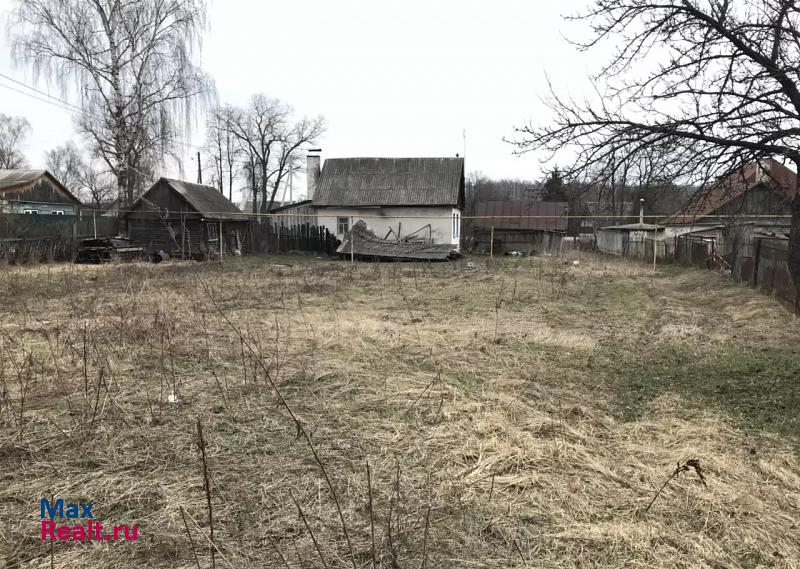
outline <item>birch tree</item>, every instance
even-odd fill
[[[195,64],[193,59],[200,45],[200,34],[205,25],[205,6],[203,0],[16,0],[11,20],[13,58],[19,63],[29,65],[37,77],[55,78],[65,94],[76,91],[80,97],[82,111],[77,126],[91,143],[93,152],[105,162],[115,177],[120,198],[129,205],[154,174],[154,170],[171,154],[175,143],[188,127],[193,109],[212,89],[212,82]]]

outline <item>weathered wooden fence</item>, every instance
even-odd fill
[[[287,226],[269,221],[265,222],[254,221],[249,224],[242,248],[248,253],[269,254],[296,252],[313,252],[334,255],[339,244],[339,240],[324,227],[320,227],[309,224]]]
[[[74,256],[80,241],[87,238],[118,235],[120,218],[101,215],[93,210],[83,210],[80,215],[37,215],[0,213],[0,261],[20,263],[71,260]]]
[[[735,273],[743,281],[748,283],[753,287],[773,295],[797,311],[798,303],[798,296],[794,286],[788,266],[788,241],[771,239],[756,239],[754,256],[743,257],[737,265]]]

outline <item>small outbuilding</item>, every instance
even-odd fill
[[[123,217],[129,239],[151,252],[161,251],[178,257],[203,257],[221,252],[240,251],[249,222],[247,215],[242,212],[216,188],[199,184],[165,178],[161,178],[133,204]]]
[[[562,239],[566,232],[568,221],[568,204],[564,202],[528,202],[508,200],[504,201],[478,201],[475,206],[475,215],[470,224],[469,248],[484,253],[502,254],[516,252],[532,255],[556,253],[560,250]]]
[[[627,257],[647,258],[652,255],[653,243],[661,242],[660,247],[662,251],[658,256],[663,258],[663,243],[665,226],[651,224],[641,221],[638,223],[610,226],[599,229],[596,234],[597,249],[603,253]],[[648,241],[651,243],[648,250]]]

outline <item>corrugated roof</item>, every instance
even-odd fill
[[[673,224],[678,223],[690,223],[696,220],[710,215],[735,199],[745,194],[750,190],[760,185],[767,185],[782,193],[788,198],[792,197],[796,191],[797,175],[785,166],[773,159],[769,159],[761,163],[753,162],[746,165],[741,169],[730,174],[715,184],[708,190],[700,193],[686,206],[664,219],[663,223]]]
[[[474,227],[482,229],[517,230],[566,231],[568,221],[566,216],[567,202],[545,202],[495,201],[480,201],[476,203],[475,218],[473,222]]]
[[[197,212],[211,219],[232,220],[247,220],[246,216],[216,188],[209,186],[178,180],[163,178],[158,182],[164,181],[174,190],[186,199]]]
[[[464,173],[464,158],[348,158],[325,160],[318,187],[313,200],[314,206],[457,206],[463,204]]]
[[[376,259],[395,260],[445,261],[458,256],[457,246],[449,244],[436,244],[386,240],[378,237],[373,231],[369,230],[365,222],[361,220],[354,224],[353,228],[347,233],[337,251],[338,254],[348,255],[352,253],[355,257]]]

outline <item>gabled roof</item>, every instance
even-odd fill
[[[475,206],[475,217],[472,222],[474,227],[487,230],[492,228],[504,230],[551,231],[566,231],[568,221],[566,216],[567,202],[546,202],[500,201],[489,200],[485,201],[478,201]]]
[[[27,185],[35,182],[43,177],[47,177],[69,198],[79,205],[81,204],[80,200],[71,193],[62,183],[46,170],[0,169],[0,193],[17,190]]]
[[[147,195],[163,183],[180,195],[195,211],[210,219],[221,220],[239,220],[243,221],[247,219],[246,215],[241,211],[216,188],[209,186],[161,177],[147,192],[136,201],[130,209],[132,210],[143,200],[147,199]]]
[[[464,201],[464,158],[347,158],[343,159],[329,159],[325,161],[313,202],[314,206],[462,206]]]
[[[769,159],[760,163],[752,162],[735,172],[722,179],[706,191],[697,193],[689,204],[663,220],[663,223],[673,224],[680,223],[691,223],[701,218],[709,216],[730,202],[744,195],[749,191],[760,186],[770,187],[790,199],[796,192],[797,175],[784,165],[773,159]]]

